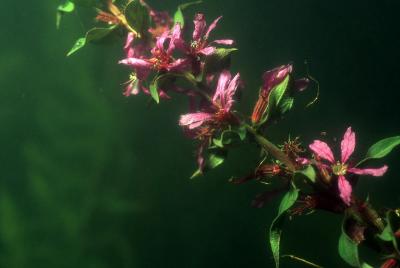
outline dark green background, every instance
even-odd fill
[[[73,43],[92,24],[91,12],[84,10],[65,18],[59,31],[55,29],[55,9],[59,1],[6,1],[1,3],[0,84],[1,151],[0,210],[0,267],[83,267],[87,268],[120,267],[272,267],[272,260],[266,238],[266,230],[276,212],[277,200],[262,209],[250,208],[250,200],[266,187],[258,184],[235,186],[226,182],[230,175],[244,175],[256,165],[258,151],[254,148],[235,151],[223,167],[193,181],[187,179],[195,168],[193,143],[185,138],[177,124],[178,116],[188,109],[184,99],[165,102],[158,106],[150,105],[146,96],[123,98],[121,83],[127,80],[127,69],[115,63],[123,57],[122,40],[102,45],[88,47],[67,59],[65,54]],[[327,131],[329,140],[341,136],[349,124],[357,131],[358,145],[356,153],[360,158],[370,145],[378,139],[399,134],[399,60],[400,34],[398,18],[400,2],[395,0],[348,1],[293,0],[289,1],[276,0],[252,1],[207,0],[199,9],[205,12],[209,21],[221,14],[225,16],[213,36],[234,38],[240,51],[234,57],[233,70],[240,71],[246,83],[241,106],[248,113],[255,99],[263,70],[292,61],[304,73],[304,60],[308,60],[311,73],[321,83],[321,99],[314,107],[305,110],[302,105],[314,94],[310,90],[282,124],[270,129],[270,138],[279,143],[289,134],[301,136],[307,144],[322,131]],[[302,256],[326,267],[345,267],[337,253],[337,239],[340,232],[340,217],[325,213],[317,213],[310,216],[298,218],[288,224],[283,237],[283,252]],[[384,161],[391,166],[385,178],[363,177],[358,192],[380,206],[399,206],[398,162],[400,154],[398,150]],[[149,1],[155,7],[172,11],[179,1]],[[285,259],[282,267],[304,267]]]

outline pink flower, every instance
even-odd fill
[[[230,112],[234,101],[233,97],[239,85],[239,81],[240,75],[236,74],[233,79],[229,71],[225,70],[221,74],[219,78],[216,90],[212,99],[212,107],[210,107],[210,111],[204,112],[199,112],[186,114],[181,116],[179,122],[180,125],[192,130],[198,128],[207,122],[213,125],[214,127],[218,127],[222,124],[228,122],[232,118],[232,114]],[[214,129],[215,128],[211,128],[210,131]]]
[[[204,14],[200,13],[195,15],[194,21],[194,29],[192,37],[192,41],[189,48],[187,45],[184,49],[187,53],[196,56],[200,54],[205,56],[213,54],[217,47],[210,46],[211,43],[225,45],[232,45],[234,41],[230,39],[215,40],[211,42],[208,41],[209,36],[212,31],[216,28],[218,21],[223,17],[221,16],[214,20],[208,28],[206,23]],[[180,47],[184,47],[183,43]]]
[[[147,59],[140,55],[131,55],[134,53],[129,53],[128,45],[124,46],[127,51],[127,58],[123,59],[118,63],[130,66],[138,72],[144,73],[144,80],[152,70],[161,71],[181,71],[186,67],[187,63],[186,59],[174,59],[172,55],[175,48],[175,43],[181,40],[181,28],[179,24],[176,24],[172,30],[172,32],[164,32],[161,36],[157,38],[156,45],[151,49],[151,53],[152,57]],[[128,34],[127,45],[130,41],[130,38]]]
[[[350,126],[345,133],[343,138],[341,142],[341,161],[335,161],[332,151],[328,145],[324,142],[319,140],[315,140],[309,147],[317,156],[329,162],[332,173],[338,176],[338,187],[341,198],[345,204],[350,205],[352,189],[351,185],[345,176],[347,173],[351,173],[359,175],[363,175],[382,176],[386,172],[388,167],[385,165],[380,168],[362,168],[350,167],[348,163],[349,158],[353,154],[355,147],[355,135]]]

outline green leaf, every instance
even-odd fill
[[[184,25],[184,19],[183,10],[192,5],[194,5],[202,3],[202,1],[194,1],[192,2],[191,2],[179,5],[174,15],[174,24],[179,23],[183,29]]]
[[[398,215],[397,215],[395,211],[389,210],[386,214],[386,225],[384,229],[381,233],[376,236],[383,241],[388,242],[392,242],[393,246],[399,254],[398,246],[398,242],[393,230],[397,230],[400,226],[400,219]]]
[[[373,267],[368,264],[360,260],[359,256],[358,247],[359,245],[348,236],[345,229],[345,226],[349,218],[345,218],[342,225],[342,230],[341,234],[339,238],[338,248],[339,254],[344,261],[353,267],[366,268],[368,268]]]
[[[204,78],[207,74],[211,74],[216,73],[224,69],[225,69],[229,68],[230,64],[230,57],[233,51],[234,52],[238,50],[239,49],[233,48],[217,48],[213,54],[208,56],[205,61],[205,63],[203,71],[203,76]]]
[[[62,17],[65,13],[69,13],[73,12],[75,8],[75,4],[74,3],[70,1],[66,1],[66,2],[62,4],[57,7],[56,20],[56,28],[59,29]]]
[[[158,104],[160,100],[159,98],[159,94],[157,88],[157,83],[152,83],[150,86],[150,93],[152,97],[156,102]]]
[[[126,7],[124,13],[127,21],[130,27],[142,35],[146,35],[150,24],[150,17],[147,8],[138,0],[132,0]]]
[[[289,74],[281,83],[272,88],[270,93],[269,96],[268,105],[265,113],[259,124],[260,126],[264,123],[275,114],[279,114],[280,110],[279,108],[281,104],[281,102],[288,88],[290,78]]]
[[[400,136],[396,136],[394,137],[387,138],[379,141],[370,147],[367,153],[366,158],[367,159],[373,159],[382,158],[389,154],[396,146],[400,145]]]
[[[86,33],[86,36],[78,39],[75,43],[71,50],[67,53],[67,56],[70,56],[90,42],[93,42],[98,41],[102,39],[111,33],[116,27],[117,26],[111,26],[113,27],[105,28],[94,28],[90,30]]]
[[[227,156],[227,151],[220,148],[214,148],[207,151],[209,151],[205,159],[206,159],[205,165],[203,171],[206,172],[219,166],[224,162]],[[203,174],[203,172],[199,169],[197,169],[192,175],[190,178],[191,179],[195,178]]]
[[[272,223],[269,232],[269,239],[276,267],[277,268],[279,267],[280,259],[280,242],[281,238],[282,228],[287,210],[292,207],[298,198],[299,190],[292,186],[288,192],[284,196],[280,204],[277,216]]]
[[[342,226],[342,232],[339,239],[339,243],[338,248],[339,254],[344,261],[350,265],[354,267],[359,267],[361,266],[358,254],[358,244],[351,239],[345,232],[344,228]]]
[[[210,154],[209,161],[208,159],[209,163],[208,164],[211,169],[213,169],[219,166],[224,162],[225,158],[226,157],[216,154]]]
[[[298,171],[296,171],[297,174],[301,174],[307,178],[312,182],[315,183],[316,179],[316,174],[315,170],[312,165],[308,165],[305,169]]]
[[[294,102],[294,98],[292,97],[284,97],[280,103],[279,106],[280,114],[284,114],[291,110],[293,108]]]

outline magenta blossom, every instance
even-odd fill
[[[218,21],[223,17],[221,16],[214,20],[208,28],[205,19],[205,15],[201,13],[195,14],[194,23],[194,29],[190,46],[183,45],[183,42],[181,45],[187,53],[196,56],[201,54],[206,56],[214,53],[217,48],[209,44],[232,45],[234,41],[230,39],[215,40],[211,42],[208,41],[209,36],[212,31],[216,28]]]
[[[225,123],[231,119],[232,115],[230,112],[234,101],[233,97],[239,85],[239,80],[240,76],[238,72],[232,79],[232,77],[229,71],[225,70],[221,74],[219,78],[216,90],[212,99],[212,107],[210,107],[210,111],[204,112],[199,112],[186,114],[181,116],[179,123],[182,126],[184,126],[191,130],[199,127],[203,125],[207,122],[215,126],[219,126],[223,123]],[[214,130],[211,127],[210,131]]]
[[[127,52],[127,56],[128,57],[118,62],[121,64],[127,65],[135,69],[136,72],[142,74],[139,80],[145,80],[152,70],[159,71],[179,72],[183,70],[187,65],[187,59],[174,59],[172,55],[175,49],[175,43],[181,40],[181,29],[180,24],[176,24],[170,33],[169,31],[163,33],[159,38],[158,36],[155,46],[151,50],[151,57],[146,59],[141,55],[136,55],[129,50],[129,45],[126,45],[125,48]],[[131,38],[128,34],[127,44],[132,43]]]
[[[388,167],[385,165],[380,168],[358,168],[349,166],[348,161],[350,157],[354,151],[355,147],[355,135],[350,126],[345,133],[343,138],[341,142],[341,161],[335,161],[332,151],[328,145],[324,142],[319,140],[315,140],[309,147],[317,156],[329,162],[332,173],[338,176],[338,187],[341,198],[345,204],[350,205],[352,189],[351,185],[345,176],[347,173],[351,173],[359,175],[363,175],[382,176],[386,172]]]

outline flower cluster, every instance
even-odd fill
[[[276,145],[267,139],[271,125],[276,123],[293,108],[296,94],[305,90],[311,84],[308,77],[295,77],[293,63],[285,64],[264,72],[257,99],[250,115],[244,115],[235,109],[238,90],[243,88],[242,76],[231,68],[231,53],[237,50],[232,39],[210,39],[211,34],[217,27],[222,17],[218,17],[208,25],[204,13],[195,13],[192,25],[184,22],[183,9],[197,2],[180,5],[173,18],[168,12],[155,10],[142,0],[129,0],[123,12],[113,1],[107,0],[106,5],[108,12],[98,8],[97,21],[108,24],[109,28],[95,28],[87,33],[85,42],[78,41],[68,55],[73,53],[85,44],[87,40],[95,40],[121,28],[126,35],[124,47],[125,57],[118,62],[130,68],[130,75],[124,92],[125,96],[136,95],[140,92],[150,96],[158,103],[162,99],[170,99],[176,94],[184,95],[189,101],[189,110],[181,115],[177,123],[188,137],[197,141],[197,157],[198,169],[192,177],[199,175],[222,164],[230,150],[240,144],[254,144],[262,150],[257,167],[246,176],[229,181],[235,184],[253,181],[268,185],[267,190],[257,196],[252,204],[259,208],[281,193],[286,192],[279,208],[279,213],[270,228],[270,241],[275,261],[279,266],[279,246],[282,218],[287,214],[294,216],[317,210],[324,210],[344,215],[343,233],[339,243],[339,252],[345,261],[356,267],[369,267],[360,262],[357,252],[357,246],[366,240],[383,254],[383,267],[398,267],[400,252],[397,247],[400,237],[400,210],[386,209],[385,213],[380,213],[373,209],[368,201],[361,200],[353,192],[360,175],[383,176],[388,170],[386,164],[379,168],[366,168],[362,165],[369,160],[383,158],[396,146],[400,144],[400,136],[383,139],[370,147],[365,158],[357,164],[351,159],[355,150],[356,138],[352,128],[348,127],[340,144],[340,158],[335,158],[331,147],[322,140],[314,140],[307,148],[303,148],[299,138],[285,140],[282,145]],[[250,88],[250,93],[258,94]]]

